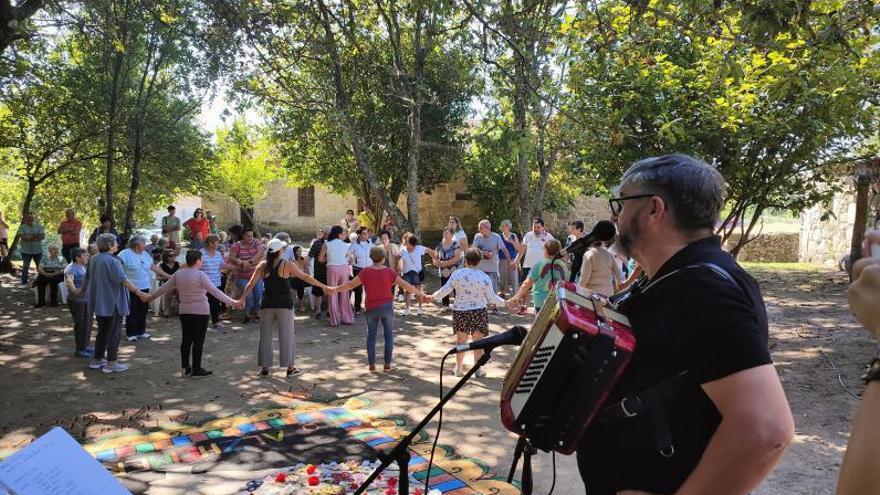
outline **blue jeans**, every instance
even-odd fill
[[[375,350],[378,326],[381,320],[384,333],[384,363],[389,365],[392,361],[393,345],[393,303],[389,302],[366,312],[366,321],[368,329],[367,342],[368,364],[375,365],[376,355]]]
[[[29,278],[29,270],[32,259],[34,261],[35,265],[39,265],[43,254],[30,254],[21,252],[23,264],[21,276],[21,283],[24,285],[28,284]]]
[[[257,282],[247,298],[244,310],[246,315],[250,316],[258,314],[263,292],[263,281],[261,277]],[[240,291],[243,291],[249,282],[249,279],[238,278],[236,281],[236,285]]]

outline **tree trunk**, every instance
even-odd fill
[[[521,61],[517,61],[515,68],[515,75],[513,100],[514,128],[517,136],[516,145],[516,165],[518,180],[519,227],[521,232],[526,232],[531,227],[531,212],[529,196],[529,188],[530,178],[528,160],[528,155],[525,149],[528,129],[527,124],[527,90],[525,86],[524,73]]]
[[[859,173],[856,179],[856,209],[854,219],[849,260],[846,268],[852,283],[852,265],[862,257],[862,243],[867,228],[868,206],[868,195],[870,187],[870,176],[866,173]]]
[[[20,39],[24,39],[29,36],[22,31],[23,25],[27,19],[34,15],[45,4],[44,0],[26,0],[19,2],[17,6],[13,6],[10,0],[0,0],[0,54],[13,43]]]
[[[740,236],[735,246],[730,251],[731,256],[737,258],[739,253],[745,245],[754,240],[757,236],[751,238],[751,234],[758,221],[763,213],[765,206],[761,205],[757,205],[752,215],[747,228],[740,228]],[[745,215],[743,215],[741,221],[745,222]]]
[[[140,171],[143,153],[143,145],[142,141],[143,127],[141,118],[136,118],[134,129],[133,157],[129,193],[124,220],[124,230],[122,235],[123,239],[129,239],[134,226],[134,215],[140,180]]]
[[[419,198],[418,185],[418,179],[419,163],[421,140],[421,103],[417,100],[411,106],[409,118],[409,126],[410,130],[408,156],[407,197],[408,228],[417,238],[421,239],[421,235],[419,223],[419,215],[418,202]]]
[[[116,145],[116,125],[119,103],[119,83],[124,56],[123,52],[116,50],[114,57],[113,70],[109,112],[107,124],[107,153],[105,165],[105,209],[104,214],[113,222],[114,215],[113,200],[113,174]]]

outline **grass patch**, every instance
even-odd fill
[[[748,271],[761,272],[809,272],[813,273],[825,271],[829,271],[829,268],[817,264],[796,262],[794,263],[770,262],[743,262],[739,264]]]

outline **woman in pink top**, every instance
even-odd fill
[[[179,300],[179,314],[182,330],[182,341],[180,347],[182,370],[182,376],[205,376],[213,373],[201,367],[201,359],[210,313],[206,292],[230,307],[243,307],[243,301],[232,299],[215,287],[207,275],[200,270],[202,262],[202,253],[198,250],[189,250],[186,254],[186,268],[176,271],[172,277],[154,293],[148,294],[151,301],[177,288]],[[192,356],[192,367],[190,367],[190,352]]]
[[[386,254],[385,248],[381,246],[373,246],[370,251],[370,258],[373,264],[363,269],[348,283],[332,288],[332,292],[348,291],[362,285],[366,293],[365,297],[366,321],[368,330],[367,341],[368,364],[370,372],[375,372],[375,354],[376,338],[379,321],[383,326],[385,347],[384,348],[384,371],[392,370],[393,334],[393,286],[397,285],[406,291],[415,294],[421,298],[426,297],[420,290],[405,281],[393,270],[384,265]]]

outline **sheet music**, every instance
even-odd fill
[[[78,495],[130,495],[129,491],[104,467],[82,448],[66,431],[59,427],[55,427],[28,446],[0,463],[0,493],[8,492],[12,495],[42,495],[55,494]]]

